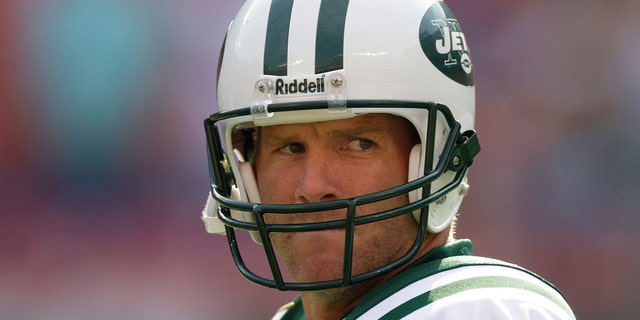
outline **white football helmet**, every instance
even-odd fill
[[[207,229],[211,233],[226,234],[237,266],[246,277],[259,284],[284,290],[310,290],[341,286],[369,279],[401,266],[414,256],[427,232],[436,233],[442,231],[452,222],[467,191],[466,173],[480,147],[474,130],[475,93],[469,49],[460,25],[444,2],[432,0],[389,1],[385,0],[250,0],[241,9],[229,27],[221,54],[217,88],[219,112],[205,119],[211,174],[211,194],[202,216]],[[317,203],[289,205],[262,204],[251,161],[252,146],[249,131],[254,127],[344,119],[368,113],[386,113],[405,118],[414,125],[421,142],[415,145],[411,153],[407,183],[397,187],[348,199]],[[412,251],[394,263],[361,275],[352,275],[346,267],[344,278],[314,283],[285,282],[269,239],[270,232],[292,232],[325,228],[351,228],[355,225],[391,218],[401,214],[412,214],[421,227]],[[315,212],[339,208],[355,210],[354,205],[380,201],[408,193],[410,202],[407,206],[363,217],[346,218],[339,222],[314,223],[290,228],[269,226],[262,217],[266,213]],[[244,264],[235,236],[237,230],[248,230],[256,242],[262,243],[274,278],[259,276]]]

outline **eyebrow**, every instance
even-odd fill
[[[383,132],[384,130],[378,126],[370,125],[365,124],[365,125],[360,126],[353,128],[331,130],[331,136],[338,136],[342,137],[349,136],[356,136],[364,134],[371,133]]]
[[[262,128],[261,126],[256,132],[255,139],[256,142],[264,146],[278,146],[293,142],[304,140],[297,132],[293,132],[290,134],[285,134],[281,135],[276,133],[267,139],[263,139]],[[365,122],[355,127],[340,129],[342,128],[332,129],[329,133],[330,137],[343,137],[356,136],[364,134],[383,132],[384,130],[378,126],[371,124]]]

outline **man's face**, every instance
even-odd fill
[[[305,124],[278,125],[262,128],[258,143],[255,164],[257,182],[263,203],[280,204],[294,204],[329,201],[367,194],[407,183],[408,157],[414,141],[410,124],[402,118],[384,114],[370,114],[349,119]],[[299,282],[322,281],[341,278],[344,255],[345,230],[271,234],[274,248],[282,258],[293,279]],[[417,225],[410,213],[395,218],[356,227],[353,255],[353,274],[359,274],[387,264],[405,254],[415,239]],[[346,210],[339,210],[299,214],[277,215],[273,214],[264,216],[268,223],[299,223],[346,219]],[[361,216],[397,207],[408,203],[407,195],[403,195],[389,200],[358,207],[357,215]]]

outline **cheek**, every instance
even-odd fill
[[[256,171],[256,180],[261,199],[263,203],[287,203],[287,194],[292,194],[291,187],[294,183],[290,177],[294,176],[290,172],[284,173],[284,171],[278,170],[271,168],[256,166],[255,173]]]
[[[364,188],[368,188],[369,193],[389,188],[398,186],[407,182],[408,179],[407,166],[404,162],[404,159],[394,159],[396,158],[385,161],[382,161],[373,167],[361,170],[361,173],[356,176],[357,184]]]

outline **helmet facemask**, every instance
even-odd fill
[[[283,290],[314,290],[348,285],[370,279],[394,270],[410,261],[418,251],[428,231],[438,232],[447,227],[456,213],[450,209],[452,202],[456,210],[464,194],[460,192],[467,170],[479,148],[474,131],[460,133],[460,126],[446,106],[437,103],[384,101],[347,101],[344,114],[333,114],[336,119],[356,116],[360,114],[381,113],[412,115],[408,120],[423,129],[419,133],[422,143],[416,145],[411,155],[409,168],[419,172],[410,172],[407,183],[393,188],[340,200],[302,204],[271,204],[261,203],[248,153],[239,150],[251,149],[250,136],[252,120],[252,108],[237,109],[232,112],[214,114],[205,120],[211,169],[211,193],[213,201],[202,217],[213,232],[220,233],[222,223],[229,242],[233,258],[241,273],[258,284]],[[272,244],[272,235],[280,233],[302,232],[332,229],[345,229],[343,273],[341,278],[302,283],[287,280]],[[418,226],[414,241],[409,250],[396,261],[359,274],[352,274],[354,236],[356,227],[400,216],[411,213],[415,218]],[[247,230],[254,241],[262,245],[270,270],[270,275],[252,270],[246,263],[236,231]],[[298,117],[297,111],[330,113],[326,102],[306,102],[304,103],[272,104],[268,106],[269,114],[280,117],[276,122],[281,123]],[[304,214],[327,212],[342,209],[344,216],[334,220],[292,224],[270,224],[267,217],[271,215]],[[356,216],[357,207],[406,195],[410,201],[407,205],[362,216]],[[415,123],[416,119],[425,119],[424,123]],[[423,159],[438,159],[438,161],[427,161]]]

